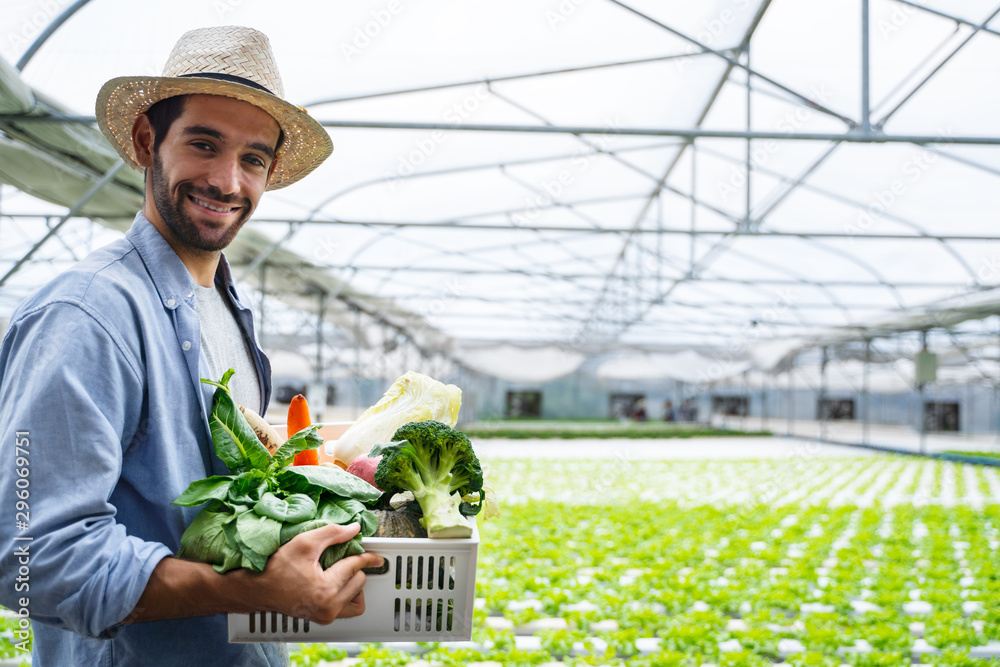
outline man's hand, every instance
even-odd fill
[[[346,526],[332,525],[301,533],[280,548],[269,558],[264,572],[258,575],[248,572],[247,576],[263,589],[258,604],[260,609],[278,611],[297,617],[320,623],[331,623],[334,619],[360,615],[364,610],[363,586],[366,578],[362,569],[381,566],[382,558],[375,554],[367,553],[342,559],[324,571],[319,564],[320,555],[329,545],[347,542],[361,530],[357,523]]]
[[[342,559],[326,570],[319,565],[320,556],[327,546],[348,541],[361,530],[357,523],[346,526],[332,525],[299,534],[271,555],[262,574],[243,569],[220,575],[208,564],[166,557],[157,564],[135,608],[123,622],[137,622],[236,612],[274,611],[320,623],[329,623],[335,619],[360,615],[364,610],[363,586],[365,582],[364,568],[381,566],[383,559],[376,554],[366,553]]]

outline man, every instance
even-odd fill
[[[162,76],[110,80],[98,95],[97,122],[128,164],[145,169],[145,201],[126,238],[96,252],[40,290],[16,310],[0,350],[0,427],[6,464],[0,467],[0,604],[29,613],[34,629],[33,667],[92,665],[287,665],[283,644],[228,644],[225,613],[271,610],[322,622],[363,612],[363,568],[381,564],[375,554],[352,557],[322,571],[317,558],[328,545],[352,538],[359,528],[332,526],[303,533],[276,551],[261,575],[239,569],[220,576],[210,565],[175,559],[181,534],[199,510],[169,504],[194,480],[229,471],[213,452],[208,422],[214,390],[199,378],[218,379],[227,367],[237,369],[231,384],[237,400],[263,413],[270,396],[270,365],[254,339],[252,313],[236,290],[223,251],[250,216],[264,191],[292,183],[319,165],[333,150],[325,130],[302,110],[285,101],[267,38],[253,29],[226,27],[189,31],[177,42]]]

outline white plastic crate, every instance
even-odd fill
[[[473,536],[466,539],[392,538],[362,538],[365,549],[383,556],[388,570],[382,574],[368,574],[365,586],[365,612],[358,617],[338,619],[329,624],[318,624],[274,612],[256,612],[252,614],[228,614],[229,642],[316,642],[462,641],[471,639],[479,535],[473,519]]]

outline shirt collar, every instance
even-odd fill
[[[145,265],[164,306],[172,310],[184,302],[193,308],[195,296],[195,281],[186,267],[156,227],[139,210],[126,237],[137,250]],[[231,296],[238,303],[231,270],[224,253],[220,258],[216,274],[216,282],[222,285]]]

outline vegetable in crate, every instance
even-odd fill
[[[406,423],[427,420],[437,420],[453,427],[456,423],[461,405],[461,390],[455,385],[446,385],[430,377],[411,371],[399,377],[377,403],[367,409],[358,419],[333,445],[333,457],[336,464],[346,469],[359,456],[367,455],[375,444],[389,441],[395,431]]]
[[[360,456],[353,461],[347,468],[347,472],[356,476],[375,486],[374,475],[381,457]]]
[[[286,432],[290,436],[310,426],[311,420],[307,399],[301,394],[294,396],[289,405],[286,427]],[[318,451],[314,448],[301,451],[294,456],[293,465],[319,465]]]
[[[378,528],[373,537],[424,538],[429,537],[421,522],[422,514],[419,505],[413,501],[409,501],[397,508],[389,507],[385,509],[377,508],[373,511],[378,519]]]
[[[183,533],[177,557],[210,563],[220,574],[241,567],[261,572],[274,551],[300,533],[332,524],[360,523],[361,530],[351,541],[329,546],[320,557],[321,567],[326,568],[344,557],[365,552],[360,542],[363,536],[371,536],[377,529],[377,518],[366,506],[379,500],[381,493],[366,482],[335,467],[311,466],[290,467],[295,454],[323,443],[314,425],[294,433],[271,456],[231,397],[228,382],[234,372],[231,368],[219,382],[202,380],[216,387],[210,421],[214,450],[233,474],[214,476],[193,482],[173,503],[190,507],[207,503]]]
[[[375,484],[386,493],[400,493],[410,490],[423,512],[421,523],[426,529],[430,538],[466,538],[472,536],[472,527],[467,517],[478,513],[485,497],[482,468],[468,437],[444,423],[432,420],[407,423],[396,431],[391,443],[377,445],[371,452],[372,456],[382,456],[375,473]],[[473,503],[464,502],[463,497],[475,494],[479,499]]]

